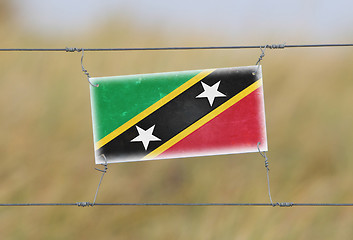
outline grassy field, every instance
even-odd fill
[[[1,203],[44,202],[67,202],[92,201],[101,174],[95,171],[89,93],[89,86],[80,68],[80,53],[9,53],[1,52],[0,57],[0,132],[0,149],[2,156],[0,168],[1,189],[0,194]],[[352,182],[353,156],[351,149],[353,142],[353,86],[352,49],[346,48],[336,49],[304,49],[268,50],[263,62],[263,70],[272,195],[275,202],[330,202],[334,203],[353,202]],[[249,207],[99,207],[89,208],[67,207],[0,207],[0,239],[273,239],[351,239],[353,232],[352,208],[299,207],[293,208]],[[268,202],[266,176],[263,159],[258,153],[241,155],[115,164],[110,165],[100,190],[97,202]],[[251,65],[257,61],[260,50],[242,51],[213,51],[85,53],[84,65],[92,76],[105,76]],[[10,25],[0,24],[2,47],[117,47],[224,44],[221,40],[189,36],[182,36],[172,41],[156,30],[142,32],[127,22],[113,29],[109,25],[97,33],[90,33],[70,41],[37,36],[18,30],[9,31]]]

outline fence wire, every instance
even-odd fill
[[[187,207],[193,206],[206,207],[212,206],[227,207],[225,206],[234,207],[353,207],[353,203],[298,203],[288,202],[266,203],[101,203],[79,202],[74,203],[4,203],[0,204],[0,207],[36,207],[67,206],[87,207],[104,206],[148,206],[153,207],[164,206]]]
[[[353,47],[353,43],[330,43],[328,44],[278,44],[256,45],[249,45],[227,46],[205,46],[183,47],[147,47],[125,48],[78,48],[74,47],[58,48],[0,48],[0,51],[5,52],[65,52],[98,51],[157,51],[190,50],[220,50],[243,49],[257,49],[261,48],[272,49],[298,48],[311,48],[334,47]]]

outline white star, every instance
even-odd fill
[[[213,103],[215,98],[218,97],[226,97],[226,95],[218,91],[218,88],[221,81],[219,81],[212,86],[208,86],[208,85],[201,81],[202,86],[204,90],[205,91],[195,97],[198,98],[207,98],[211,106],[212,106]]]
[[[150,141],[160,141],[162,140],[158,138],[152,134],[154,130],[155,125],[154,125],[147,130],[144,130],[136,125],[136,129],[137,129],[139,135],[130,141],[133,142],[142,142],[145,149],[146,151],[148,147]]]

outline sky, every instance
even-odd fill
[[[295,38],[299,35],[303,38],[317,42],[340,42],[352,38],[353,14],[353,0],[299,0],[295,1],[279,0],[269,0],[265,1],[253,0],[180,0],[176,1],[156,0],[87,0],[83,1],[75,0],[13,0],[12,2],[17,10],[17,21],[19,25],[31,31],[36,31],[46,34],[71,34],[94,29],[109,19],[124,17],[134,19],[139,26],[145,29],[156,26],[171,35],[183,30],[215,34],[223,33],[240,41],[250,38],[260,38],[264,35],[280,42]]]

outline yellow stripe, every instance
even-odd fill
[[[201,72],[192,78],[176,89],[157,102],[152,105],[133,118],[128,121],[106,136],[100,140],[95,144],[95,149],[97,150],[115,138],[128,129],[136,124],[144,118],[146,117],[167,103],[198,82],[207,76],[215,70],[216,69],[212,69],[208,70],[205,70]]]
[[[171,147],[190,134],[211,120],[232,106],[257,89],[262,85],[262,79],[260,79],[242,91],[226,102],[193,124],[191,125],[183,131],[178,134],[150,153],[143,158],[144,160],[148,159],[152,159],[156,157]]]

